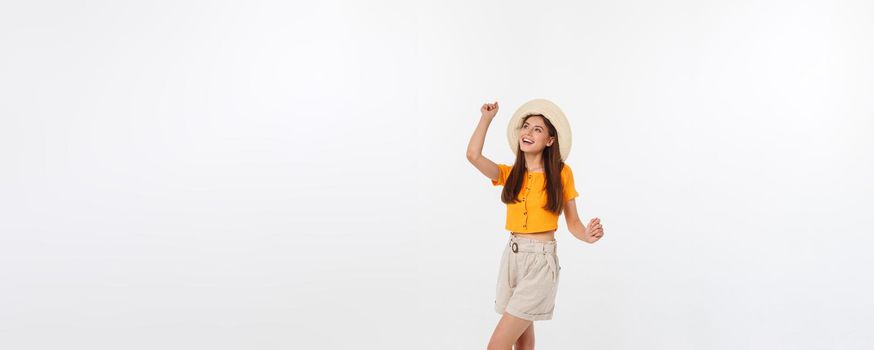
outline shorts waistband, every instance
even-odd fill
[[[507,244],[514,253],[522,252],[531,253],[555,253],[556,251],[557,244],[556,240],[547,241],[529,238],[518,237],[511,235]]]

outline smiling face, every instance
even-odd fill
[[[555,137],[550,135],[548,127],[545,122],[544,117],[537,115],[533,115],[525,118],[519,132],[519,147],[523,152],[536,154],[542,152],[544,148],[550,146],[554,143]]]

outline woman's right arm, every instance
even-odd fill
[[[481,109],[482,114],[479,122],[469,142],[467,150],[467,159],[483,174],[493,180],[497,180],[500,175],[500,168],[493,162],[482,155],[482,151],[486,134],[489,126],[491,122],[498,110],[498,103],[496,102],[493,104],[484,104]]]

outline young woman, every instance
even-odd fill
[[[555,236],[558,217],[563,211],[570,232],[579,240],[595,244],[603,235],[603,228],[598,218],[591,219],[587,227],[583,225],[578,215],[575,202],[576,193],[572,171],[564,161],[570,151],[571,133],[568,121],[557,105],[545,99],[535,99],[524,104],[515,112],[508,125],[508,141],[515,155],[514,165],[496,164],[481,154],[486,133],[499,108],[497,103],[482,105],[480,121],[469,142],[467,158],[480,172],[492,180],[493,186],[503,186],[501,201],[507,205],[506,229],[511,233],[504,250],[500,266],[494,310],[502,316],[490,339],[488,349],[521,349],[534,349],[534,321],[552,319],[560,272]]]

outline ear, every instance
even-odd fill
[[[550,138],[546,146],[548,147],[550,146],[554,143],[555,137],[550,137]]]

